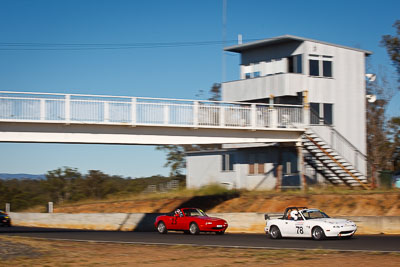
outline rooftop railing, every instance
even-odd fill
[[[0,91],[0,122],[25,122],[48,123],[81,124],[98,124],[117,125],[150,126],[187,127],[202,128],[240,128],[257,129],[280,128],[304,128],[304,111],[302,105],[279,105],[199,100],[192,100],[134,97],[108,96],[72,94],[61,94],[22,92]]]

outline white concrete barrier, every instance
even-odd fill
[[[159,213],[81,213],[77,214],[57,213],[18,213],[12,212],[10,215],[14,225],[26,226],[82,229],[105,230],[136,231],[155,231],[154,222]],[[400,234],[400,216],[346,216],[345,218],[352,220],[357,223],[358,229],[357,234]],[[218,217],[225,219],[229,225],[227,232],[258,233],[264,233],[264,228],[265,224],[264,213],[210,213],[209,216]]]

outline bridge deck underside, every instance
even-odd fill
[[[293,142],[300,141],[303,133],[305,129],[271,128],[260,130],[238,129],[204,128],[176,127],[154,126],[135,126],[137,127],[116,125],[59,124],[37,123],[7,122],[0,122],[0,142],[64,143],[101,144],[131,144],[154,145],[177,144],[211,144],[277,142]]]

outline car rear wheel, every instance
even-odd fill
[[[157,228],[158,232],[161,234],[165,234],[167,233],[167,229],[164,223],[165,222],[159,222]]]
[[[320,227],[316,227],[312,229],[312,238],[315,240],[321,240],[325,239],[325,235],[323,231]]]
[[[195,235],[199,234],[199,228],[197,224],[195,223],[191,223],[189,229],[190,234]]]
[[[270,238],[274,239],[278,239],[281,238],[281,234],[279,228],[276,226],[272,226],[270,229]]]

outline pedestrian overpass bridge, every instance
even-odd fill
[[[153,145],[176,144],[211,144],[234,143],[285,142],[301,141],[301,136],[304,132],[304,110],[302,106],[290,105],[276,105],[233,102],[132,97],[66,94],[34,93],[20,92],[0,91],[0,142],[78,143],[85,144],[130,144]]]

